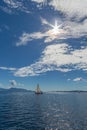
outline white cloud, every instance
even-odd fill
[[[67,37],[66,35],[67,39],[69,37],[74,38],[78,38],[83,36],[87,36],[87,28],[86,30],[87,24],[87,19],[85,20],[84,21],[79,23],[75,22],[68,22],[70,21],[66,22],[67,26],[64,27],[68,29]]]
[[[17,68],[7,67],[0,67],[1,70],[6,70],[15,71],[16,69]]]
[[[49,5],[49,6],[54,8],[55,10],[60,11],[66,15],[68,15],[66,16],[71,18],[72,17],[76,17],[77,19],[82,18],[86,16],[87,16],[87,0],[74,0],[76,1],[72,0],[50,0],[49,2],[46,0],[32,0],[32,1],[37,3],[38,4],[43,3],[40,5],[44,8],[43,4],[44,5],[47,6]],[[40,6],[36,6],[39,8],[40,8]]]
[[[18,83],[14,80],[9,80],[9,81],[12,86],[16,86],[17,84]]]
[[[53,25],[46,20],[47,19],[41,18],[41,23],[42,25],[46,25],[49,26],[48,31],[47,28],[45,32],[45,30],[41,32],[36,31],[38,32],[28,33],[24,32],[19,38],[18,43],[17,41],[16,46],[27,45],[29,42],[30,44],[30,41],[34,40],[38,40],[43,39],[44,43],[53,42],[55,40],[57,41],[61,39],[75,38],[79,38],[83,36],[87,36],[87,28],[86,30],[87,24],[87,20],[85,20],[81,23],[73,22],[69,21],[65,21],[63,22],[59,19],[58,21],[61,26],[59,29],[59,33],[58,31],[57,35],[54,35],[52,31],[53,31],[52,25],[53,27],[55,24],[54,22],[54,25]]]
[[[11,14],[14,12],[14,10],[19,10],[23,12],[30,13],[30,11],[24,5],[23,1],[20,1],[20,2],[15,0],[3,0],[4,3],[6,4],[6,6],[0,6],[0,9],[2,9],[4,12]],[[13,9],[15,9],[13,10]]]
[[[9,80],[9,81],[12,87],[13,85],[13,87],[16,86],[23,86],[25,85],[17,82],[15,81],[17,80]]]
[[[73,79],[73,81],[78,82],[78,81],[82,81],[85,80],[81,77],[76,77],[78,78]]]
[[[27,45],[30,41],[35,40],[43,39],[44,43],[52,42],[52,41],[61,39],[65,39],[66,37],[67,31],[65,30],[62,29],[64,28],[59,28],[59,31],[56,36],[55,34],[54,36],[53,31],[53,27],[51,27],[55,25],[55,22],[54,25],[50,24],[46,19],[41,18],[41,24],[44,24],[42,25],[47,24],[49,27],[49,29],[45,31],[39,32],[28,33],[24,32],[19,38],[18,43],[17,41],[16,46]]]
[[[79,18],[83,17],[82,18],[86,16],[87,16],[87,0],[74,0],[76,1],[72,0],[51,0],[49,4],[49,5],[54,7],[54,9],[60,11],[64,13],[69,17],[74,17]]]
[[[44,3],[48,1],[46,0],[31,0],[34,2],[40,3]]]
[[[29,42],[35,39],[41,39],[45,37],[45,34],[40,32],[36,32],[32,33],[31,34],[27,33],[24,32],[20,38],[19,36],[19,42],[16,43],[16,46],[25,45]]]
[[[69,17],[75,17],[79,18],[87,16],[87,0],[82,0],[84,1],[80,0],[74,0],[76,1],[72,0],[52,0],[48,2],[46,1],[48,0],[31,0],[38,3],[36,4],[40,3],[44,3],[44,5],[47,5],[52,6],[55,10],[60,11],[67,15]]]
[[[45,6],[47,5],[47,0],[32,0],[30,1],[35,2],[39,5],[37,7],[40,9]]]
[[[63,13],[66,15],[68,16],[66,17],[76,17],[77,19],[82,18],[86,16],[87,16],[87,0],[74,0],[76,1],[72,0],[50,0],[48,3],[48,0],[31,0],[31,2],[34,2],[38,5],[36,6],[40,9],[45,7],[43,6],[49,6],[54,8],[54,9]],[[8,7],[15,9],[19,9],[21,10],[29,13],[29,10],[25,7],[23,2],[25,1],[23,0],[24,1],[10,0],[3,0],[5,4],[7,4]],[[27,4],[29,4],[30,1],[27,0]]]
[[[17,8],[23,5],[22,4],[22,3],[17,1],[11,0],[3,0],[6,4],[12,8]]]
[[[42,55],[39,60],[35,63],[30,65],[29,66],[20,68],[16,71],[14,73],[15,76],[23,77],[28,76],[33,76],[50,71],[55,71],[55,70],[57,71],[66,72],[74,70],[81,70],[86,71],[87,69],[87,46],[86,48],[77,50],[77,49],[72,51],[72,46],[71,48],[68,44],[64,43],[62,44],[56,44],[47,46],[42,53]]]
[[[87,82],[87,79],[85,79],[81,77],[76,77],[78,78],[73,79],[74,82],[83,81],[83,82]]]

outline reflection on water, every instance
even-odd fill
[[[87,93],[67,93],[49,94],[37,95],[30,93],[15,93],[11,94],[0,94],[0,130],[87,130],[87,100],[86,102],[87,97]]]

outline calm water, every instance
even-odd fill
[[[14,93],[12,94],[0,94],[0,130],[87,130],[87,93],[68,93],[50,94],[37,95],[30,93]]]

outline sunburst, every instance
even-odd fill
[[[51,31],[53,32],[51,33],[55,35],[59,34],[61,29],[60,30],[61,25],[58,25],[57,21],[55,21],[55,25],[52,25],[53,29]]]
[[[59,26],[56,20],[54,25],[50,24],[48,25],[52,27],[53,28],[48,31],[50,35],[54,36],[58,36],[56,35],[60,34],[64,32],[62,28],[61,29],[62,25],[61,23]]]

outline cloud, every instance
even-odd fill
[[[77,23],[77,22],[66,21],[66,20],[63,22],[60,19],[57,20],[59,24],[58,26],[60,26],[58,33],[56,35],[53,34],[53,27],[55,26],[55,22],[53,26],[51,23],[50,23],[45,19],[41,17],[40,20],[41,20],[41,24],[43,26],[44,29],[42,30],[42,32],[39,32],[37,31],[37,32],[33,32],[33,33],[26,33],[26,32],[23,32],[23,34],[19,37],[18,41],[17,41],[16,46],[22,46],[22,45],[26,45],[30,43],[30,41],[33,41],[33,40],[39,40],[42,39],[44,43],[50,43],[55,41],[64,40],[64,39],[69,39],[69,38],[80,38],[80,37],[87,36],[87,30],[86,27],[87,27],[87,20],[84,20],[83,22]],[[49,28],[46,28],[46,26],[45,26],[45,28],[44,28],[44,25],[47,25]],[[45,29],[46,28],[46,30]],[[48,29],[48,30],[47,30]],[[44,31],[43,31],[44,30]]]
[[[22,4],[22,3],[17,1],[11,0],[3,0],[5,4],[6,3],[9,7],[13,8],[17,8],[23,5]]]
[[[60,11],[65,14],[68,16],[66,17],[71,17],[82,18],[87,16],[87,0],[82,0],[84,1],[80,0],[74,0],[76,1],[72,0],[51,0],[49,3],[50,6],[54,7],[54,9]]]
[[[0,32],[7,31],[11,30],[10,29],[10,27],[8,25],[4,24],[3,23],[0,27]]]
[[[14,80],[9,80],[9,81],[12,86],[16,86],[17,84],[18,83]]]
[[[15,71],[16,69],[17,68],[7,67],[0,67],[1,70],[6,70]]]
[[[66,25],[65,28],[69,27],[68,28],[68,35],[65,37],[70,38],[79,38],[83,36],[87,36],[87,29],[86,31],[87,23],[87,19],[85,20],[84,21],[79,23],[75,22],[69,22],[71,21],[66,22],[67,27]]]
[[[13,12],[18,10],[23,12],[30,13],[30,12],[26,6],[25,8],[23,1],[9,0],[3,0],[3,1],[5,4],[5,6],[0,6],[0,9],[7,13],[12,14]]]
[[[81,81],[85,80],[81,77],[78,77],[72,80],[75,82]]]
[[[87,82],[87,79],[85,79],[81,77],[77,77],[73,79],[68,78],[70,79],[67,79],[67,81],[71,81],[78,82],[80,81]]]
[[[16,46],[28,45],[26,44],[30,43],[30,41],[43,39],[44,43],[52,42],[54,40],[58,38],[55,36],[53,36],[49,34],[51,32],[48,31],[46,32],[38,32],[30,33],[32,34],[26,33],[25,32],[21,35],[23,36],[20,36],[18,42],[17,41]]]
[[[40,39],[44,38],[46,35],[44,33],[38,32],[31,33],[31,34],[23,32],[25,33],[21,34],[23,35],[19,37],[19,40],[16,44],[16,46],[26,45],[27,43],[33,40]]]
[[[40,17],[41,21],[41,24],[45,25],[45,24],[49,26],[49,27],[48,31],[47,29],[44,31],[40,32],[36,31],[38,32],[29,33],[23,32],[23,33],[19,38],[19,39],[16,44],[16,46],[26,45],[31,41],[36,40],[40,40],[41,39],[45,42],[43,43],[48,43],[53,41],[56,40],[62,39],[66,39],[67,30],[63,30],[63,28],[58,28],[59,32],[55,35],[54,33],[53,35],[53,29],[55,25],[55,22],[54,24],[54,25],[53,25],[46,20],[47,19],[41,18]]]
[[[19,83],[14,80],[9,80],[9,81],[12,87],[13,85],[13,87],[16,86],[24,86],[24,84]]]
[[[37,76],[41,74],[43,74],[50,71],[59,71],[63,73],[66,73],[70,71],[81,70],[86,72],[87,70],[87,47],[78,49],[72,49],[74,48],[66,43],[62,43],[58,44],[60,43],[46,46],[37,62],[34,63],[29,65],[30,66],[26,66],[19,68],[4,67],[0,67],[0,69],[4,70],[8,70],[13,72],[14,76],[22,77],[31,76]]]
[[[42,5],[48,6],[49,4],[49,6],[54,8],[54,10],[62,12],[64,14],[66,14],[64,15],[70,18],[74,17],[78,19],[81,18],[83,18],[87,16],[87,0],[82,0],[84,1],[80,0],[74,0],[76,1],[72,0],[50,0],[48,3],[47,0],[32,0],[32,1],[37,3],[38,4],[43,3],[41,5],[44,9],[44,6]],[[40,8],[40,6],[36,6],[39,8]]]
[[[46,1],[48,0],[30,0],[33,2],[37,3],[39,5],[37,7],[40,9],[45,6],[46,6],[48,2]]]
[[[74,0],[76,1],[70,0],[49,0],[51,1],[45,0],[32,0],[30,1],[26,0],[27,4],[27,5],[31,2],[35,2],[36,5],[38,9],[44,8],[45,6],[49,6],[51,9],[51,7],[55,9],[54,10],[62,12],[66,16],[69,18],[75,17],[77,19],[83,18],[87,16],[87,0],[82,0],[84,1],[80,0]],[[7,6],[8,7],[4,7],[3,10],[5,10],[5,13],[7,9],[11,14],[12,9],[17,9],[27,13],[29,13],[29,10],[25,4],[24,6],[24,2],[26,1],[22,0],[23,1],[17,0],[3,0],[3,1]]]
[[[39,74],[45,73],[50,71],[54,71],[67,72],[74,70],[78,70],[87,71],[87,59],[86,61],[87,55],[87,47],[83,49],[80,49],[72,50],[72,47],[65,43],[60,43],[62,44],[57,44],[49,45],[46,47],[42,53],[42,54],[39,60],[33,64],[29,65],[30,66],[20,68],[16,71],[14,73],[15,76],[23,77],[30,76],[41,75]]]
[[[47,2],[47,0],[32,0],[32,2],[43,3]]]
[[[78,77],[72,80],[75,82],[82,81],[87,82],[87,79],[85,79],[81,77]]]

